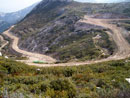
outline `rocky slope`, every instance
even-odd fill
[[[83,60],[99,58],[113,54],[114,50],[114,42],[108,38],[110,37],[105,33],[106,29],[101,27],[83,23],[79,22],[80,18],[81,20],[85,14],[92,15],[95,17],[100,18],[116,18],[129,17],[129,12],[124,10],[128,9],[128,8],[130,4],[128,3],[124,5],[124,3],[114,4],[88,4],[90,3],[85,4],[74,2],[69,2],[57,0],[53,1],[47,0],[41,2],[38,6],[21,21],[12,31],[16,36],[20,37],[20,41],[19,46],[22,49],[28,50],[29,51],[36,52],[44,54],[48,54],[53,56],[58,59],[67,61],[72,60]],[[101,36],[100,37],[96,42],[92,39],[97,36]],[[107,15],[108,13],[109,11],[109,15]]]

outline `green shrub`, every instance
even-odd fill
[[[74,72],[75,74],[76,70],[77,69],[71,68],[66,68],[63,72],[63,73],[65,77],[69,77],[73,75]]]
[[[73,98],[76,94],[76,90],[75,87],[73,83],[66,79],[56,79],[58,80],[54,80],[50,82],[51,88],[55,90],[56,91],[67,91],[69,98]]]
[[[124,62],[120,61],[114,61],[110,63],[110,66],[116,66],[114,67],[120,66],[124,66],[126,64]]]
[[[48,97],[49,98],[121,98],[118,96],[129,98],[129,91],[130,87],[129,83],[125,80],[125,78],[129,78],[130,72],[130,64],[128,59],[126,63],[125,60],[112,61],[88,65],[81,66],[65,67],[54,67],[40,68],[40,72],[37,72],[38,67],[36,67],[28,66],[22,63],[17,62],[10,60],[2,59],[1,57],[0,62],[0,66],[1,70],[6,73],[1,74],[0,72],[0,89],[2,93],[0,93],[0,97],[3,93],[4,89],[7,88],[7,90],[12,97],[12,94],[17,92],[18,94],[21,93],[25,96],[29,96],[28,98],[31,96],[35,98],[40,97],[40,96],[44,98]]]

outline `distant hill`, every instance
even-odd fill
[[[0,32],[3,32],[6,28],[10,26],[10,24],[4,21],[0,20]]]
[[[4,13],[0,14],[0,19],[7,22],[11,24],[13,24],[19,21],[25,17],[38,3],[34,4],[31,6],[19,11],[10,13]]]
[[[36,3],[31,6],[19,11],[10,13],[2,13],[1,11],[0,16],[0,20],[3,22],[0,22],[0,32],[2,32],[10,26],[18,22],[26,16],[38,3]]]

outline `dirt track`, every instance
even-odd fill
[[[11,28],[3,33],[4,34],[10,38],[13,39],[12,45],[12,49],[13,49],[17,52],[23,54],[23,56],[25,56],[29,59],[27,60],[23,60],[23,62],[27,63],[27,64],[34,61],[40,60],[41,61],[45,61],[50,63],[54,63],[56,60],[51,57],[44,55],[36,53],[32,53],[24,50],[19,49],[18,45],[19,39],[19,38],[13,35],[9,32],[13,27],[13,25]]]
[[[81,22],[90,23],[88,24],[93,24],[107,28],[113,31],[111,32],[107,32],[110,37],[112,37],[116,44],[118,48],[118,50],[115,55],[108,58],[106,59],[112,58],[116,58],[114,59],[119,58],[123,58],[127,57],[130,53],[130,45],[122,35],[123,29],[118,27],[117,26],[113,24],[109,24],[110,21],[117,20],[126,20],[124,19],[98,19],[90,18],[86,16],[85,15],[84,20],[81,20]]]
[[[29,65],[33,65],[41,67],[52,66],[76,66],[88,64],[92,64],[106,61],[115,60],[123,59],[130,56],[130,46],[129,44],[122,35],[121,32],[123,32],[123,29],[120,28],[112,24],[109,24],[109,21],[115,20],[113,19],[98,19],[90,18],[86,16],[85,16],[83,20],[80,20],[80,22],[83,22],[96,25],[111,29],[112,30],[112,34],[111,32],[107,32],[113,39],[117,45],[118,49],[116,53],[114,54],[116,55],[113,55],[105,59],[98,60],[94,61],[78,62],[65,63],[55,64],[37,64],[31,63],[35,60],[41,60],[46,61],[50,63],[52,63],[56,61],[56,60],[48,56],[36,53],[27,52],[27,51],[19,49],[18,44],[19,38],[13,35],[9,32],[11,28],[8,30],[4,32],[4,34],[12,39],[13,39],[12,48],[16,51],[23,54],[25,56],[29,58],[29,60],[24,60],[20,62],[24,62]],[[121,20],[126,20],[124,19],[118,19]],[[116,20],[118,20],[117,18]]]
[[[4,39],[2,35],[0,35],[0,39],[3,43],[1,47],[0,48],[0,52],[9,42],[5,40]]]

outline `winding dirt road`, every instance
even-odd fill
[[[53,63],[57,61],[56,60],[49,56],[44,55],[36,53],[29,52],[21,49],[18,47],[19,38],[10,33],[10,31],[13,27],[12,25],[12,27],[3,33],[4,34],[13,40],[12,45],[12,49],[13,49],[17,52],[23,54],[23,56],[28,58],[28,60],[19,60],[28,64],[33,62],[34,61],[40,60],[41,61],[45,61],[49,63]]]
[[[85,16],[83,21],[82,19],[80,22],[84,22],[90,24],[95,24],[95,25],[104,27],[109,29],[113,32],[107,32],[110,37],[112,37],[118,48],[118,50],[117,50],[115,55],[108,58],[106,59],[112,58],[116,58],[114,59],[119,58],[124,58],[128,56],[129,56],[130,52],[130,45],[122,35],[122,33],[124,30],[122,28],[118,27],[117,26],[113,24],[109,24],[109,22],[116,20],[127,20],[125,19],[97,19],[91,18],[87,16]]]
[[[51,57],[44,55],[41,54],[28,52],[24,50],[19,49],[18,44],[19,38],[15,36],[9,32],[13,27],[12,27],[8,30],[4,32],[5,35],[12,39],[13,39],[12,48],[16,51],[23,54],[25,56],[29,58],[28,60],[21,60],[21,62],[23,62],[29,65],[32,65],[40,67],[44,67],[59,66],[76,66],[88,64],[92,64],[101,62],[113,60],[117,60],[126,58],[130,56],[130,46],[129,44],[122,35],[123,29],[116,26],[117,25],[109,24],[109,22],[115,20],[113,19],[98,19],[92,18],[85,16],[83,20],[80,20],[80,22],[88,23],[91,24],[104,27],[112,30],[112,32],[106,32],[108,33],[110,37],[112,37],[116,44],[118,48],[117,52],[113,55],[107,58],[99,60],[95,60],[83,62],[71,62],[67,63],[53,64],[52,63],[56,62],[56,60]],[[38,64],[31,63],[35,60],[42,60],[47,62],[51,64]],[[118,20],[126,20],[124,19],[115,19]]]
[[[3,41],[3,43],[0,48],[0,52],[9,42],[5,40],[4,39],[2,35],[0,35],[0,39],[2,43]]]

